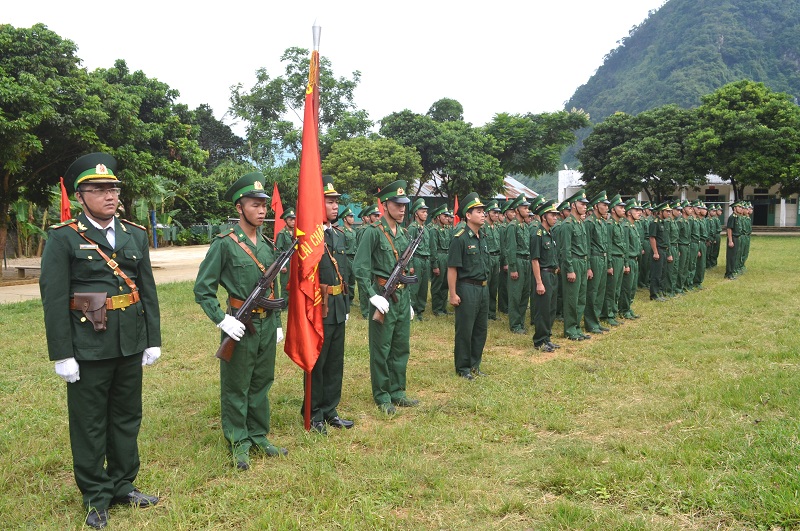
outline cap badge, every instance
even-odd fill
[[[397,190],[397,194],[398,196],[405,195],[405,190],[403,188],[399,187]]]
[[[103,164],[97,164],[95,170],[96,174],[101,175],[107,175],[108,171],[107,167]]]
[[[262,190],[264,189],[263,186],[260,181],[256,180],[253,184],[254,189],[258,190]]]

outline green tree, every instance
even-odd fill
[[[576,141],[575,131],[588,126],[589,118],[585,111],[572,109],[572,111],[561,111],[550,113],[515,115],[500,112],[482,129],[496,139],[499,150],[497,156],[503,171],[508,174],[521,174],[531,177],[555,171],[560,166],[561,156],[565,149]]]
[[[234,133],[230,126],[214,117],[213,111],[209,105],[203,103],[192,112],[179,113],[179,117],[183,123],[188,123],[200,127],[197,139],[200,148],[208,152],[209,156],[205,164],[205,171],[210,172],[225,160],[242,161],[247,154],[247,144],[245,140]],[[184,110],[179,105],[177,109]]]
[[[700,186],[705,180],[706,172],[696,159],[686,140],[698,129],[696,112],[673,105],[667,105],[633,116],[623,113],[616,113],[597,126],[587,138],[577,155],[582,165],[583,179],[591,193],[604,189],[612,193],[632,195],[643,189],[651,200],[658,201],[673,195],[676,188]]]
[[[280,60],[285,63],[285,71],[283,76],[272,78],[264,67],[256,71],[256,83],[247,92],[241,83],[232,87],[231,108],[233,115],[244,121],[251,157],[262,170],[282,164],[289,157],[299,158],[301,149],[303,111],[308,75],[310,53],[306,49],[294,47],[286,50]],[[367,133],[373,124],[365,111],[357,109],[352,95],[360,80],[361,73],[355,70],[349,78],[334,76],[330,60],[323,56],[320,60],[320,109],[319,124],[320,152],[323,157],[328,153],[335,142]]]
[[[762,83],[745,80],[726,85],[713,93],[703,97],[703,103],[697,110],[701,128],[689,138],[693,149],[710,171],[732,182],[737,198],[742,197],[745,186],[769,187],[778,183],[790,190],[796,187],[800,165],[800,109],[787,94],[772,91]]]
[[[463,105],[455,99],[443,98],[433,104],[428,111],[427,116],[436,122],[459,121],[463,121]]]
[[[42,24],[38,24],[28,29],[18,29],[8,25],[0,25],[0,249],[5,249],[10,205],[22,196],[39,204],[48,204],[48,186],[57,182],[66,165],[88,149],[100,143],[94,125],[104,119],[101,99],[87,91],[90,81],[86,72],[81,67],[74,42],[63,39]]]
[[[410,183],[419,178],[422,172],[419,155],[413,148],[405,147],[391,139],[358,137],[347,141],[337,142],[323,164],[323,173],[332,175],[338,190],[348,194],[352,202],[371,202],[379,187],[393,180],[404,179]]]

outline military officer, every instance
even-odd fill
[[[376,222],[381,216],[380,212],[377,205],[371,205],[362,210],[362,225],[357,228],[356,235],[356,253],[365,229],[371,224]],[[360,312],[364,319],[369,319],[369,296],[359,288],[358,288]]]
[[[650,299],[660,302],[668,300],[662,296],[667,288],[667,280],[665,264],[673,262],[673,257],[670,253],[670,232],[665,220],[671,214],[672,208],[667,200],[657,205],[654,210],[656,216],[650,225],[649,241],[651,252],[650,285]]]
[[[564,220],[568,218],[571,214],[571,206],[568,201],[565,200],[560,203],[557,208],[559,217],[556,221],[555,225],[551,228],[551,232],[556,242],[560,242],[560,238],[558,234]],[[557,289],[558,293],[556,299],[556,308],[555,312],[556,320],[563,320],[563,287],[561,274],[557,275]]]
[[[688,276],[689,272],[689,261],[691,242],[692,220],[693,210],[689,202],[684,200],[677,202],[672,212],[681,211],[681,216],[676,218],[675,221],[678,227],[678,256],[674,257],[678,263],[677,269],[678,273],[677,294],[685,293],[689,290],[690,284]]]
[[[408,227],[409,240],[413,240],[421,231],[426,233],[422,238],[412,258],[413,272],[418,278],[418,283],[409,285],[411,304],[414,310],[416,320],[423,321],[423,315],[426,309],[431,272],[432,258],[431,254],[429,228],[426,224],[429,209],[423,198],[417,198],[413,203],[410,210],[410,215],[414,221]]]
[[[455,233],[448,254],[448,270],[449,302],[455,309],[455,329],[454,356],[455,372],[459,376],[472,381],[477,376],[486,376],[480,369],[488,328],[490,258],[486,235],[481,230],[485,222],[485,206],[475,192],[465,195],[462,201],[459,214],[464,223]]]
[[[341,401],[345,343],[345,323],[349,316],[349,306],[348,291],[355,281],[346,255],[347,244],[345,235],[341,229],[332,224],[338,219],[339,200],[340,194],[336,191],[332,176],[323,175],[323,188],[325,208],[324,252],[319,262],[318,271],[322,301],[322,309],[324,338],[320,353],[311,373],[311,429],[321,434],[327,434],[327,425],[339,429],[351,429],[355,422],[340,417],[336,409]],[[301,409],[301,416],[305,410],[305,401]]]
[[[625,207],[620,194],[616,194],[611,200],[609,207],[611,216],[606,225],[608,229],[609,238],[610,272],[606,286],[606,292],[603,305],[603,313],[605,321],[611,326],[617,326],[621,323],[616,319],[619,314],[619,304],[624,276],[630,272],[626,264],[627,242],[622,223],[625,218]]]
[[[528,304],[530,291],[530,280],[532,272],[530,261],[530,243],[529,226],[527,222],[529,202],[524,194],[520,194],[512,202],[508,209],[516,212],[516,218],[507,226],[505,240],[505,253],[508,266],[508,306],[509,328],[512,333],[525,334],[525,316]]]
[[[534,348],[546,352],[551,352],[560,347],[551,341],[552,329],[555,317],[557,286],[558,260],[557,243],[552,234],[552,229],[559,217],[557,209],[553,201],[549,200],[544,202],[537,208],[537,214],[540,218],[540,226],[535,232],[531,239],[531,254],[532,272],[536,288],[534,298],[532,302],[532,312],[535,316],[533,340]]]
[[[723,231],[723,221],[722,217],[723,213],[723,209],[721,204],[716,204],[715,207],[712,229],[712,248],[709,257],[711,267],[717,267],[721,244],[721,234]]]
[[[260,172],[253,172],[245,175],[232,184],[223,198],[234,203],[240,218],[237,225],[214,238],[199,268],[194,287],[195,300],[213,323],[237,342],[230,362],[220,360],[220,379],[221,421],[223,433],[233,458],[233,465],[239,470],[248,470],[250,466],[249,452],[252,447],[269,456],[287,455],[287,450],[273,445],[267,438],[270,431],[270,406],[268,394],[274,380],[276,346],[283,338],[279,312],[260,308],[253,310],[252,321],[253,329],[245,334],[245,325],[233,315],[242,305],[256,285],[263,272],[276,258],[276,248],[259,230],[264,222],[268,196],[265,191],[265,177]],[[217,296],[219,285],[227,292],[228,312],[221,309]],[[274,297],[270,290],[267,296]]]
[[[726,267],[725,278],[731,280],[736,279],[738,274],[737,270],[741,245],[741,237],[743,228],[741,219],[743,210],[741,201],[736,201],[731,204],[732,209],[726,224]]]
[[[541,222],[539,216],[535,214],[536,209],[547,200],[541,193],[534,198],[530,200],[530,204],[528,207],[528,234],[530,239],[529,246],[529,250],[532,243],[533,235],[541,225]],[[529,315],[531,327],[535,325],[535,318],[533,304],[533,298],[536,290],[531,271],[531,277],[527,306],[530,310]]]
[[[636,222],[641,215],[642,207],[634,197],[625,202],[626,218],[621,222],[627,243],[626,265],[628,272],[624,274],[619,304],[619,311],[624,319],[636,319],[640,317],[632,311],[632,305],[636,292],[638,283],[639,265],[643,252],[641,239]]]
[[[515,211],[509,208],[512,202],[511,200],[506,200],[501,208],[501,221],[499,226],[500,246],[500,279],[498,289],[498,309],[501,313],[508,314],[508,262],[505,253],[505,239],[508,226],[516,217]]]
[[[706,261],[711,239],[711,226],[710,222],[707,218],[708,209],[706,204],[701,200],[697,200],[694,205],[697,213],[697,219],[700,230],[700,239],[698,243],[698,251],[695,275],[692,282],[693,289],[698,290],[702,290],[705,276],[706,265]]]
[[[396,407],[412,407],[419,404],[418,400],[406,396],[406,370],[410,352],[409,335],[413,309],[410,305],[409,290],[402,284],[395,292],[391,302],[383,296],[383,287],[403,252],[410,243],[407,232],[401,225],[410,201],[405,192],[406,180],[397,180],[381,188],[379,199],[383,203],[385,216],[365,228],[354,262],[354,270],[359,289],[368,294],[371,314],[378,310],[384,317],[382,323],[374,319],[369,320],[370,373],[373,398],[379,409],[387,415],[395,415]]]
[[[445,204],[433,210],[432,215],[433,221],[430,225],[430,251],[432,255],[431,303],[433,316],[447,315],[447,298],[448,292],[446,266],[452,232],[449,223],[447,205]]]
[[[642,239],[642,247],[644,250],[644,254],[640,262],[639,279],[639,288],[649,288],[651,253],[649,241],[649,227],[652,220],[652,206],[650,201],[642,201],[642,214],[638,222],[638,227],[640,235]]]
[[[500,208],[497,201],[493,199],[488,202],[485,208],[486,212],[486,222],[484,226],[484,230],[490,260],[488,285],[489,291],[489,301],[488,320],[497,320],[497,299],[500,277],[500,256],[501,252],[500,229]]]
[[[116,217],[121,181],[116,177],[117,162],[106,153],[92,153],[78,158],[66,171],[65,180],[83,209],[79,216],[54,227],[49,234],[42,258],[40,284],[49,357],[55,364],[55,372],[68,383],[66,390],[74,475],[87,512],[86,525],[98,529],[107,526],[109,506],[119,504],[145,507],[157,504],[159,498],[141,493],[134,485],[140,464],[137,440],[142,418],[142,369],[159,359],[161,342],[159,304],[149,256],[149,238],[144,228]]]
[[[586,307],[584,314],[584,321],[586,332],[599,334],[610,330],[601,324],[601,319],[604,319],[603,311],[607,283],[609,279],[613,280],[613,266],[610,262],[609,251],[609,234],[607,228],[607,216],[610,203],[606,191],[602,191],[593,197],[588,205],[592,210],[591,214],[583,221],[589,243],[589,267],[595,274],[587,283]]]
[[[282,252],[288,249],[294,239],[294,233],[296,221],[296,217],[294,208],[288,208],[281,216],[285,223],[285,225],[275,237],[275,245],[278,252]],[[287,265],[281,269],[280,278],[280,296],[283,297],[288,305],[289,294],[288,292],[289,270]]]
[[[587,281],[591,279],[594,273],[590,268],[588,260],[589,246],[583,219],[589,201],[586,196],[585,190],[581,189],[567,200],[571,205],[571,215],[563,223],[558,233],[559,253],[559,266],[562,279],[564,295],[564,334],[567,339],[574,341],[589,340],[591,336],[581,331],[581,324],[586,304],[586,297]]]
[[[339,228],[345,236],[346,246],[346,252],[351,272],[352,270],[352,264],[356,250],[356,232],[354,228],[354,215],[351,207],[346,207],[338,216],[340,223]],[[354,287],[351,283],[348,295],[348,313],[355,295]]]

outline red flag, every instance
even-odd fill
[[[319,356],[323,342],[322,301],[317,271],[319,262],[324,251],[324,200],[318,138],[319,69],[319,52],[315,49],[311,55],[309,78],[306,93],[302,140],[302,148],[298,187],[298,200],[296,210],[296,236],[299,240],[297,250],[292,256],[288,289],[290,301],[288,309],[286,340],[284,350],[289,357],[307,373],[312,370]]]
[[[278,233],[282,230],[285,225],[285,221],[281,217],[284,212],[278,190],[277,183],[275,183],[273,193],[271,200],[271,207],[274,213],[274,230],[273,239],[277,239]]]
[[[385,217],[384,207],[383,203],[379,200],[377,202],[377,206],[381,217]],[[379,196],[380,192],[380,188],[377,189],[377,193]]]
[[[65,187],[63,177],[60,177],[60,185],[61,197],[60,202],[61,218],[61,222],[71,219],[71,205],[68,194]]]
[[[459,209],[458,198],[456,194],[455,198],[454,207],[453,215],[454,213],[454,226],[458,224],[461,220],[459,215],[458,214]]]

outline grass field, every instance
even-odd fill
[[[280,350],[272,392],[272,441],[291,450],[286,459],[255,458],[249,472],[237,473],[231,466],[219,426],[218,365],[214,356],[219,334],[194,302],[190,283],[160,285],[164,356],[145,372],[144,417],[140,438],[142,468],[136,484],[145,492],[161,495],[162,503],[151,509],[112,508],[111,529],[507,529],[776,530],[800,527],[800,293],[798,265],[800,237],[753,237],[747,273],[735,281],[723,281],[724,264],[706,274],[705,290],[662,303],[651,303],[641,289],[633,309],[643,317],[584,343],[556,340],[563,348],[547,356],[533,350],[530,337],[510,334],[506,321],[492,322],[482,368],[490,376],[471,382],[455,377],[452,358],[453,316],[412,323],[408,394],[422,400],[421,408],[404,409],[393,419],[382,417],[372,403],[369,378],[366,322],[357,315],[348,323],[344,394],[339,413],[356,421],[356,428],[322,437],[302,430],[302,373]],[[0,528],[77,529],[82,525],[82,500],[72,477],[64,387],[47,358],[40,301],[0,306]]]

